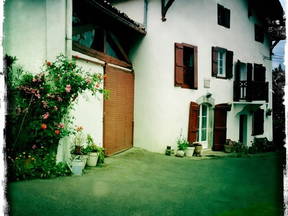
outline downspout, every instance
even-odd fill
[[[146,30],[147,28],[147,21],[148,7],[148,0],[144,0],[144,17],[143,24],[145,28]]]
[[[66,17],[65,28],[65,54],[70,60],[72,57],[72,0],[66,0],[65,3],[65,13]]]

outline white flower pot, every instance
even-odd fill
[[[88,166],[96,166],[97,164],[98,159],[99,155],[100,154],[96,152],[92,152],[90,153],[89,154],[89,155],[87,163]]]
[[[185,155],[188,157],[192,157],[193,155],[193,154],[195,147],[187,147],[187,149],[185,151]]]
[[[176,156],[179,157],[184,157],[185,153],[183,150],[177,150]]]
[[[74,159],[72,162],[72,173],[75,175],[82,175],[82,173],[86,163],[86,160],[78,159]]]

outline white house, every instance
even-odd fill
[[[103,85],[112,92],[108,101],[100,97],[80,101],[75,112],[76,124],[82,125],[106,150],[107,156],[119,152],[134,146],[144,148],[151,151],[163,153],[168,145],[176,148],[176,141],[181,133],[191,142],[200,141],[206,149],[222,150],[226,139],[238,140],[250,147],[254,137],[265,137],[272,141],[272,116],[269,111],[272,107],[272,69],[271,56],[272,48],[279,39],[265,31],[268,21],[278,20],[282,21],[283,11],[278,0],[269,1],[245,0],[130,0],[114,0],[108,1],[92,0],[5,0],[4,11],[4,52],[18,58],[25,68],[36,72],[45,60],[52,60],[62,52],[71,57],[77,57],[77,63],[88,70],[105,73],[108,77]],[[59,151],[60,157],[65,158],[65,151]],[[60,145],[65,146],[65,141]]]

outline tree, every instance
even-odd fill
[[[285,115],[284,96],[285,76],[285,72],[282,68],[280,64],[277,69],[276,67],[272,72],[273,80],[273,134],[275,147],[280,150],[284,147],[285,142]]]

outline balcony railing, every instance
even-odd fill
[[[266,100],[264,101],[268,102],[268,82],[252,81],[234,81],[234,101],[238,101],[242,100],[249,101]]]

